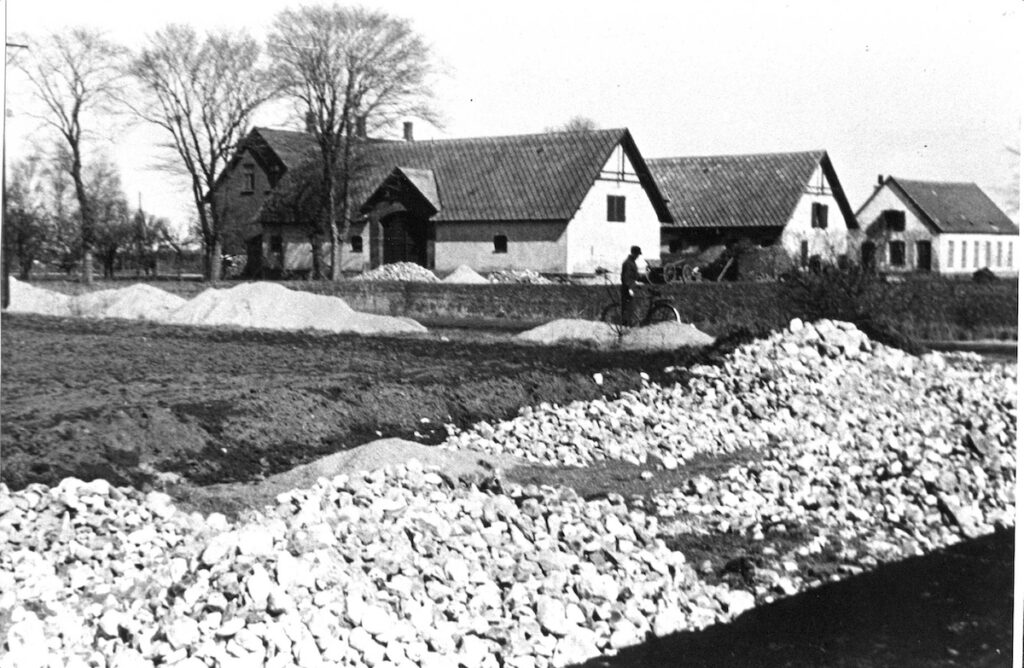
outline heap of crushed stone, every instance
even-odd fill
[[[10,276],[9,280],[10,296],[10,303],[6,310],[13,313],[28,313],[57,316],[71,316],[71,297],[63,294],[36,287]]]
[[[464,264],[459,266],[441,281],[445,283],[466,284],[485,284],[489,282],[487,278],[478,273],[467,265]]]
[[[552,282],[537,272],[532,270],[512,269],[507,269],[491,273],[487,277],[489,282],[494,283],[535,284],[541,285],[548,284]]]
[[[418,264],[407,262],[399,262],[384,265],[358,275],[352,279],[356,281],[395,281],[426,282],[435,283],[440,281],[433,272]]]

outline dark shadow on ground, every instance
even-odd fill
[[[1013,530],[1005,530],[927,555],[880,567],[872,572],[818,588],[745,613],[730,624],[713,626],[698,632],[684,632],[626,649],[613,657],[603,657],[586,662],[585,667],[731,667],[768,666],[772,667],[839,666],[843,667],[896,666],[904,668],[931,666],[1010,666],[1012,649],[1013,575]]]

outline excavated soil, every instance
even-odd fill
[[[480,336],[475,333],[381,336],[180,327],[128,321],[99,321],[5,313],[2,322],[2,480],[15,490],[34,482],[57,484],[64,476],[103,477],[118,485],[151,483],[159,473],[172,473],[195,485],[257,481],[320,457],[384,437],[400,437],[423,443],[438,443],[446,434],[445,425],[467,426],[478,421],[511,417],[523,406],[611,396],[639,386],[641,370],[656,378],[666,366],[679,366],[716,351],[610,352],[577,347],[518,345],[505,338]]]

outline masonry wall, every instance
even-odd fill
[[[259,228],[251,224],[271,191],[271,187],[268,177],[250,151],[246,150],[235,168],[226,174],[213,196],[214,205],[222,212],[224,233],[224,252],[231,255],[245,253],[245,239],[260,233]],[[255,177],[255,186],[251,191],[245,187],[244,176],[246,167],[252,167]]]
[[[436,222],[435,269],[441,274],[451,271],[464,263],[481,273],[510,269],[527,269],[543,273],[566,273],[566,223],[557,221],[486,221],[482,222]],[[507,238],[506,252],[497,252],[494,239],[500,235]]]
[[[940,271],[938,261],[939,249],[935,247],[932,231],[903,201],[890,187],[885,186],[867,203],[857,216],[861,228],[864,232],[864,241],[875,244],[875,263],[879,270],[895,273],[907,273],[917,271],[918,251],[917,242],[932,242],[932,254],[931,271]],[[887,210],[903,211],[905,215],[905,229],[901,231],[889,231],[881,219],[882,213]],[[905,250],[904,255],[904,263],[900,265],[894,264],[891,245],[894,241],[903,242]]]

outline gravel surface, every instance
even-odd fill
[[[760,603],[819,584],[797,573],[798,558],[827,549],[838,552],[849,574],[1013,525],[1016,368],[984,364],[969,354],[917,358],[872,342],[847,323],[793,321],[790,331],[738,348],[720,365],[680,370],[678,385],[648,385],[621,398],[525,409],[513,420],[452,435],[445,446],[571,465],[606,459],[655,460],[665,468],[684,466],[693,455],[755,449],[761,456],[657,497],[653,514],[616,495],[586,502],[566,488],[517,486],[495,478],[471,487],[450,484],[439,472],[416,462],[319,480],[313,487],[284,492],[263,512],[230,524],[223,516],[180,513],[166,495],[67,479],[54,488],[34,484],[14,494],[0,485],[0,614],[7,618],[5,666],[64,665],[212,665],[531,666],[566,665],[657,637],[730,619]],[[786,553],[766,551],[761,562],[749,565],[749,587],[702,580],[703,565],[668,547],[665,537],[725,533],[758,539],[797,526],[804,528],[807,539]]]

